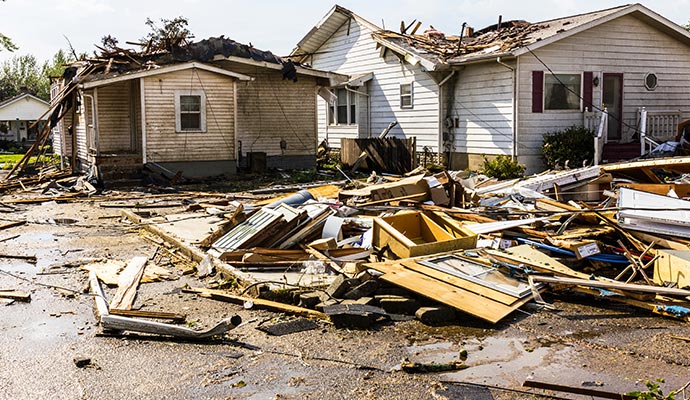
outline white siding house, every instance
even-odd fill
[[[331,104],[321,97],[317,102],[319,140],[326,139],[331,147],[340,147],[340,138],[377,137],[393,120],[399,123],[388,135],[401,138],[416,137],[418,148],[428,147],[435,152],[439,150],[438,124],[439,120],[439,86],[430,73],[426,73],[421,63],[412,63],[405,61],[401,54],[388,50],[373,39],[372,34],[380,30],[377,26],[336,5],[328,14],[298,45],[292,52],[291,57],[310,64],[313,68],[348,75],[352,78],[349,84],[330,88],[336,96]]]
[[[336,6],[300,41],[290,56],[322,69],[350,75],[350,85],[330,88],[335,94],[344,93],[355,100],[356,120],[342,123],[338,116],[338,105],[349,106],[338,97],[332,105],[320,98],[318,106],[319,139],[328,139],[330,146],[338,146],[340,137],[374,137],[394,119],[401,124],[391,133],[401,137],[416,136],[418,153],[425,146],[442,155],[451,169],[476,168],[485,155],[510,155],[528,167],[528,173],[542,170],[541,147],[545,133],[585,124],[586,109],[598,113],[605,108],[608,112],[608,146],[613,147],[640,140],[639,115],[643,107],[663,120],[666,127],[660,139],[672,139],[674,124],[690,117],[690,32],[639,4],[634,4],[536,23],[509,21],[500,26],[492,26],[465,37],[400,33],[383,30],[344,8]],[[412,83],[412,108],[401,107],[401,84]],[[370,73],[371,79],[363,83],[361,77]]]
[[[19,142],[34,141],[38,133],[43,127],[46,118],[45,114],[50,106],[47,102],[28,93],[23,93],[0,102],[0,139]],[[32,127],[30,126],[40,119],[39,123]]]

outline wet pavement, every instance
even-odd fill
[[[87,273],[69,265],[102,258],[126,260],[137,255],[152,256],[156,246],[139,235],[139,227],[120,221],[117,210],[101,208],[94,202],[50,203],[20,206],[17,211],[0,216],[6,220],[28,220],[27,224],[0,232],[0,240],[19,234],[15,239],[0,242],[0,254],[37,255],[36,265],[19,260],[0,259],[0,269],[13,275],[0,273],[0,287],[31,292],[32,302],[0,305],[0,399],[324,399],[381,399],[530,398],[524,394],[455,385],[443,382],[465,382],[523,390],[521,384],[526,379],[619,392],[643,389],[640,380],[664,378],[666,391],[681,386],[690,380],[690,343],[672,338],[690,335],[689,325],[626,307],[580,297],[546,299],[554,303],[556,311],[540,310],[528,305],[496,327],[466,316],[450,327],[427,327],[415,320],[385,324],[368,331],[337,330],[324,322],[315,330],[275,337],[255,329],[259,324],[287,319],[269,311],[246,310],[240,306],[201,298],[179,291],[184,285],[201,286],[205,283],[192,276],[180,276],[179,280],[141,284],[136,304],[145,310],[186,313],[189,326],[202,330],[229,316],[238,314],[249,323],[231,332],[224,341],[194,343],[133,336],[117,337],[99,336],[91,297],[86,293]],[[447,373],[410,375],[396,369],[402,361],[443,362],[459,360],[462,349],[467,351],[467,369]],[[78,357],[91,358],[91,364],[79,369],[73,360]],[[557,394],[562,397],[575,399],[584,397]],[[38,285],[56,285],[69,291]]]

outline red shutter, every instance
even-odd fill
[[[532,113],[543,113],[543,95],[544,79],[544,75],[543,71],[532,71]]]
[[[583,107],[587,108],[591,111],[593,111],[593,72],[589,71],[585,71],[583,74],[583,83],[582,81],[583,89]]]

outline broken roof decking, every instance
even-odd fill
[[[96,87],[105,84],[189,68],[198,68],[234,77],[240,80],[249,80],[253,78],[242,74],[228,71],[232,69],[233,63],[282,71],[284,79],[295,79],[295,75],[302,75],[339,80],[345,80],[346,77],[333,73],[315,70],[275,55],[269,51],[263,51],[221,36],[190,43],[184,46],[172,46],[169,51],[161,51],[153,53],[137,52],[127,49],[115,49],[111,51],[104,50],[98,58],[75,62],[75,66],[83,66],[93,65],[97,66],[95,71],[81,80],[84,88]]]

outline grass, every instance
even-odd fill
[[[8,163],[6,162],[15,163],[17,162],[25,155],[21,154],[0,154],[0,163]]]

